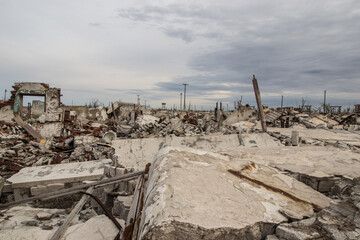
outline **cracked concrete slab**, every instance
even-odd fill
[[[221,151],[225,151],[228,149],[236,149],[245,147],[249,148],[268,147],[281,147],[280,143],[275,141],[267,134],[243,134],[239,140],[239,134],[219,135],[191,136],[187,137],[180,137],[170,136],[163,138],[126,139],[113,141],[112,145],[115,149],[115,154],[118,158],[119,163],[128,168],[134,168],[140,170],[144,169],[145,165],[151,162],[158,151],[162,148],[167,146],[180,147],[189,147],[197,149],[215,152]],[[240,141],[244,142],[242,145]]]
[[[224,155],[187,148],[174,148],[168,147],[159,151],[152,165],[145,192],[144,210],[141,217],[140,232],[140,239],[171,239],[175,236],[182,236],[178,239],[198,239],[198,233],[204,239],[224,239],[236,235],[236,239],[241,239],[250,235],[257,239],[263,238],[270,233],[273,225],[289,220],[284,211],[302,217],[310,217],[314,215],[314,210],[318,210],[329,205],[330,199],[302,183],[267,166],[238,159],[236,160]],[[247,179],[233,174],[230,170],[242,173]]]

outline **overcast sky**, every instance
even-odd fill
[[[196,1],[124,1],[92,1],[0,0],[0,97],[4,98],[4,89],[10,90],[13,82],[43,82],[62,89],[63,96],[62,101],[66,104],[84,104],[96,98],[107,105],[111,101],[120,100],[135,103],[139,93],[142,105],[145,100],[152,106],[159,106],[165,101],[168,107],[178,106],[184,82],[188,84],[187,101],[199,108],[214,107],[216,101],[221,101],[233,108],[233,102],[243,96],[243,102],[256,105],[251,82],[253,73],[257,76],[264,105],[279,106],[283,94],[285,105],[299,105],[304,97],[308,103],[318,107],[323,100],[323,92],[327,89],[327,101],[332,105],[352,106],[360,101],[360,0],[260,0],[214,1],[210,0]]]

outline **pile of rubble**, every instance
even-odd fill
[[[271,127],[275,127],[288,128],[294,126],[301,125],[307,128],[312,129],[318,128],[325,129],[334,129],[355,130],[360,130],[359,126],[356,121],[356,114],[346,114],[348,113],[340,114],[322,114],[318,112],[305,113],[289,109],[280,111],[281,110],[266,109],[266,119],[267,125]]]
[[[275,233],[276,234],[267,236],[267,239],[271,240],[282,239],[343,239],[356,240],[360,238],[360,178],[353,179],[355,180],[346,179],[342,179],[336,182],[329,193],[329,195],[332,199],[330,206],[323,209],[315,216],[304,220],[295,218],[289,223],[283,223],[277,226]]]
[[[1,123],[0,142],[0,159],[1,167],[0,171],[2,176],[10,176],[24,167],[46,165],[71,162],[76,161],[85,161],[105,159],[114,159],[114,149],[104,141],[102,139],[103,129],[86,126],[82,129],[74,128],[70,131],[66,127],[67,135],[71,136],[66,138],[60,137],[53,137],[49,139],[38,142],[26,133],[24,129],[14,123],[3,122]]]
[[[237,132],[236,128],[231,126],[220,126],[218,122],[215,121],[214,117],[211,118],[209,113],[196,114],[194,113],[187,113],[184,115],[177,114],[173,117],[167,116],[162,116],[158,118],[147,115],[139,116],[133,128],[133,132],[129,134],[131,138],[158,137],[164,137],[169,135],[182,136],[191,136],[196,135],[207,134],[217,132],[221,132],[224,134],[229,134]]]
[[[295,109],[265,109],[265,120],[269,130],[262,132],[257,112],[249,106],[239,105],[235,111],[223,111],[222,104],[213,111],[197,111],[149,110],[139,105],[117,102],[104,106],[65,106],[60,102],[61,91],[42,83],[15,83],[11,98],[0,105],[0,208],[35,201],[31,206],[16,206],[0,213],[0,238],[7,236],[22,238],[28,233],[35,239],[48,239],[64,228],[64,239],[95,238],[111,239],[122,234],[123,239],[171,239],[175,238],[204,239],[237,238],[259,239],[360,239],[360,182],[356,163],[360,148],[358,113],[323,114]],[[35,102],[26,109],[22,104],[23,95],[45,96],[45,102]]]

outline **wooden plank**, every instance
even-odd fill
[[[262,104],[260,93],[258,85],[257,80],[255,77],[255,75],[253,75],[253,81],[252,79],[254,90],[254,91],[257,103],[259,113],[263,132],[267,132],[267,128],[265,120],[265,117]]]
[[[67,217],[65,221],[57,230],[52,237],[51,240],[59,240],[63,236],[70,225],[73,219],[80,211],[89,198],[91,196],[84,194],[80,200],[78,202],[71,212]],[[89,187],[86,192],[91,194],[93,192],[94,188],[95,187]]]
[[[43,139],[45,139],[37,132],[28,124],[23,121],[19,115],[16,115],[14,118],[14,119],[18,125],[19,125],[27,131],[27,133],[37,140],[39,142]]]

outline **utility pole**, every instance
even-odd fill
[[[281,112],[283,108],[283,95],[281,98]]]
[[[184,84],[184,110],[186,110],[186,86],[189,85],[184,83],[183,86]]]
[[[180,93],[180,98],[179,111],[181,111],[182,101],[182,93]]]
[[[323,109],[324,107],[324,112],[326,115],[326,90],[324,90],[324,104]]]
[[[267,128],[265,120],[265,117],[262,104],[260,93],[258,85],[257,80],[255,77],[255,75],[253,75],[253,81],[252,79],[254,91],[257,103],[259,113],[263,132],[267,132]]]

